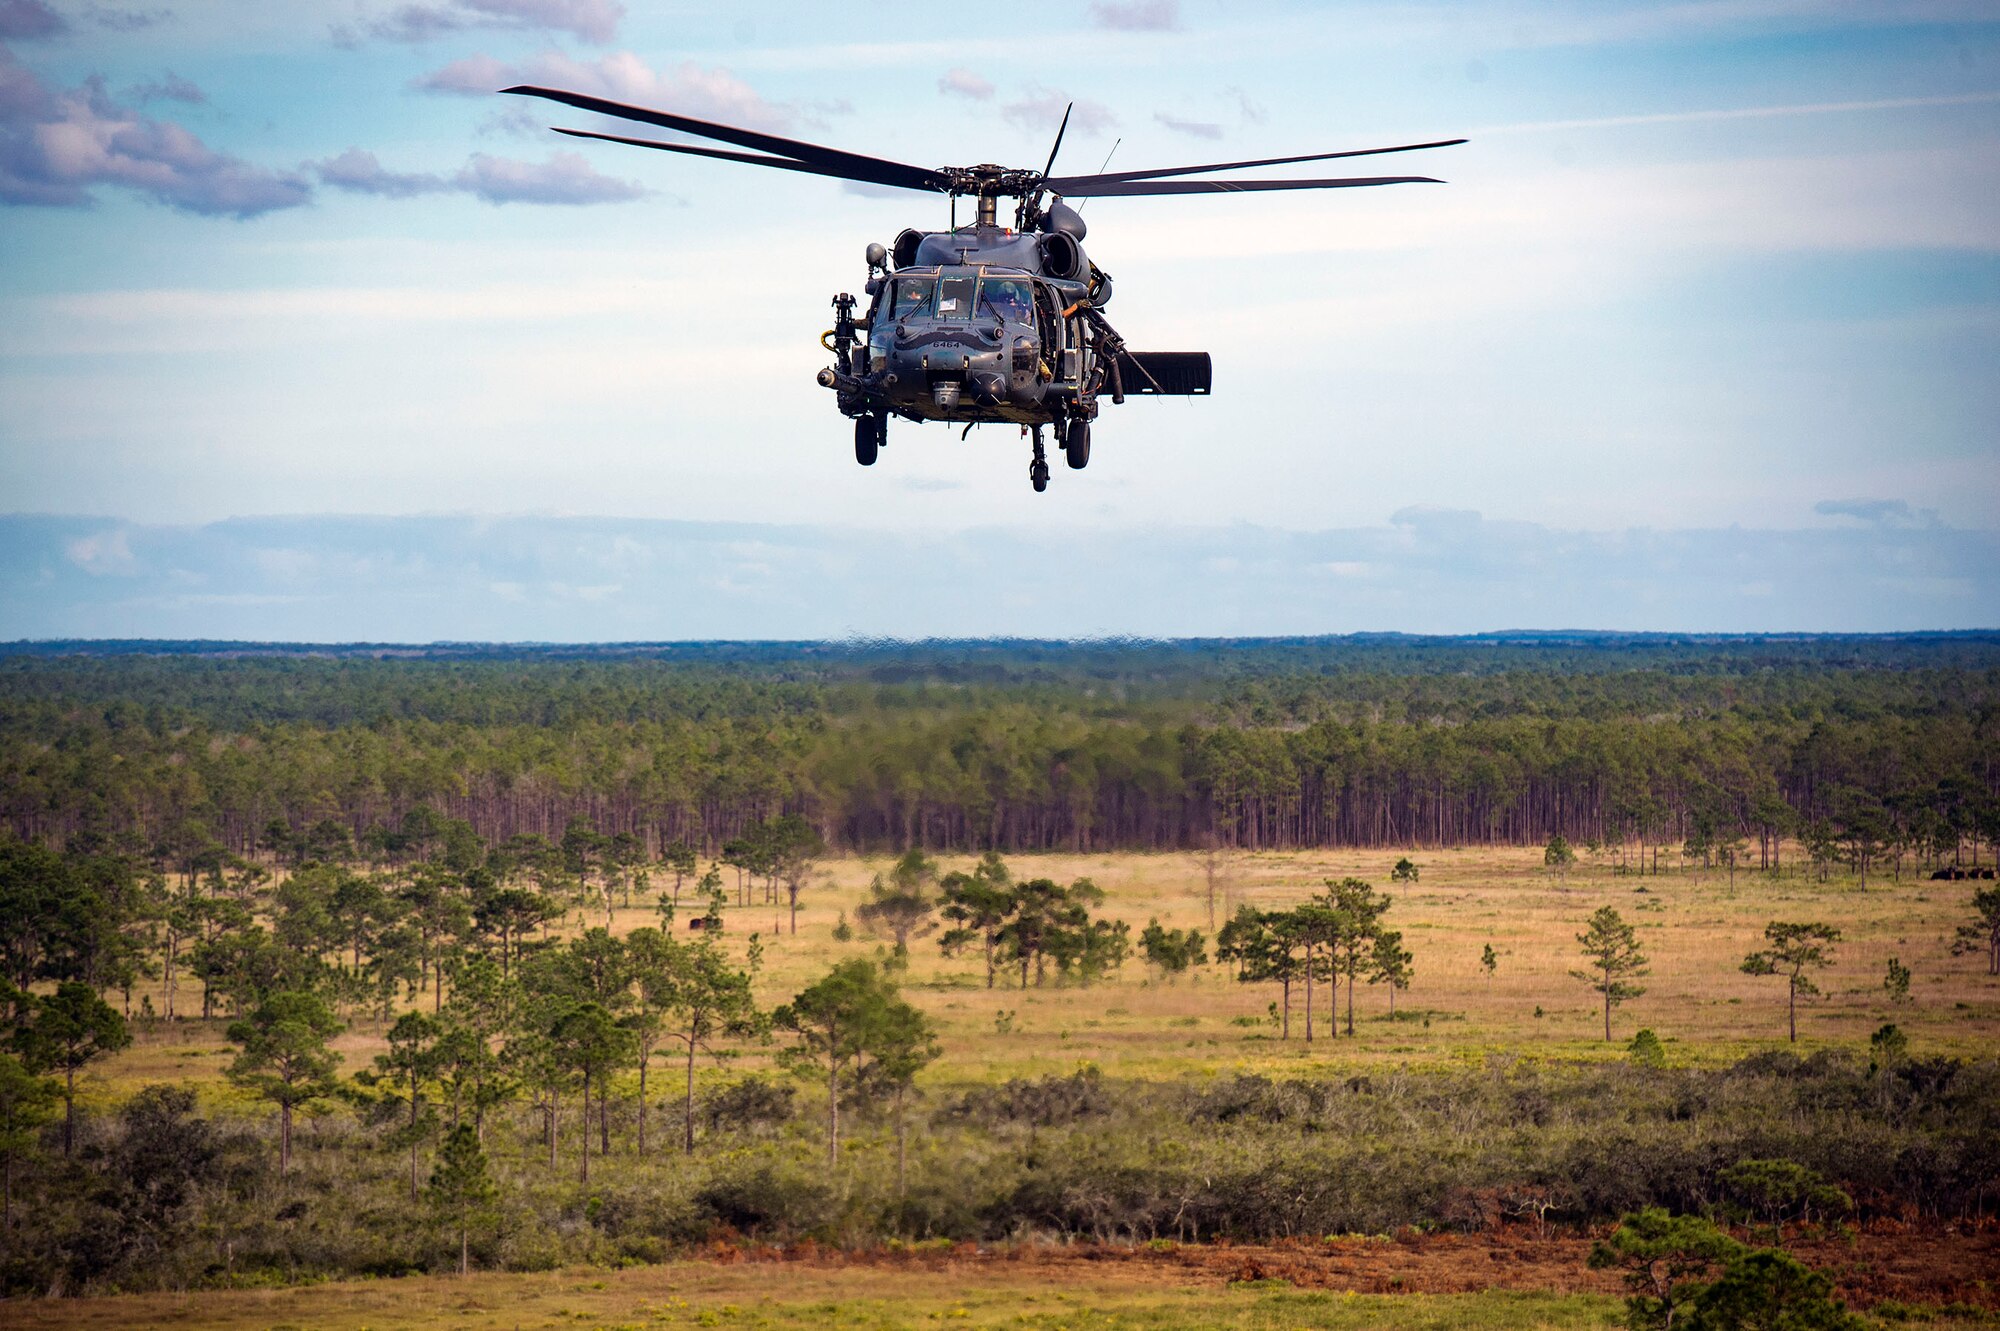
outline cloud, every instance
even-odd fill
[[[1426,504],[1407,506],[1394,512],[1389,519],[1394,526],[1439,532],[1463,529],[1479,525],[1483,520],[1483,514],[1477,510],[1449,508]]]
[[[1054,131],[1062,122],[1065,110],[1069,110],[1069,129],[1085,136],[1095,135],[1117,126],[1119,122],[1110,109],[1099,103],[1083,99],[1073,99],[1060,93],[1035,86],[1024,99],[1004,105],[1000,110],[1004,119],[1024,129]]]
[[[94,202],[93,190],[101,186],[123,187],[154,201],[195,214],[246,218],[307,203],[312,195],[309,183],[297,174],[273,171],[216,151],[177,123],[151,119],[112,100],[101,78],[93,77],[78,88],[60,91],[51,89],[0,47],[0,204],[85,208]]]
[[[940,93],[961,96],[980,101],[991,100],[995,94],[995,86],[989,81],[970,70],[954,67],[936,82]]]
[[[1915,510],[1904,499],[1858,499],[1826,500],[1815,504],[1814,511],[1822,515],[1848,517],[1873,525],[1887,527],[1907,527],[1937,524],[1938,516],[1934,509]]]
[[[92,576],[130,576],[140,571],[129,543],[130,530],[126,528],[110,528],[77,537],[64,543],[63,553],[70,563]]]
[[[1265,107],[1253,99],[1240,87],[1232,86],[1223,90],[1226,96],[1235,100],[1240,117],[1245,123],[1256,124],[1264,123],[1269,116]]]
[[[1473,128],[1469,133],[1481,137],[1506,134],[1632,127],[1721,121],[1765,119],[1979,105],[2000,101],[2000,91],[1989,90],[1969,93],[1919,97],[1720,108],[1575,119],[1511,123]]]
[[[1120,31],[1170,31],[1179,27],[1179,0],[1132,0],[1128,3],[1115,3],[1108,1],[1092,4],[1090,10],[1093,26]]]
[[[87,10],[88,18],[101,27],[120,32],[141,31],[172,20],[175,16],[172,10],[160,9],[143,11],[116,9],[99,6],[92,6]]]
[[[1695,632],[1894,631],[1988,626],[2000,589],[2000,533],[1942,527],[1579,531],[1493,520],[1438,533],[1397,525],[1291,531],[1245,525],[1096,531],[969,527],[941,536],[847,527],[534,516],[252,518],[168,527],[94,518],[0,515],[0,541],[15,576],[0,581],[0,618],[16,637],[193,637],[312,641],[591,641],[894,636],[1319,634],[1383,629],[1435,633],[1577,628]],[[1060,555],[1092,570],[1090,579],[1020,580],[1019,570]],[[897,567],[897,580],[857,578],[856,569]]]
[[[312,164],[312,168],[327,187],[385,198],[404,199],[440,193],[466,193],[496,205],[515,202],[551,205],[580,205],[629,201],[644,196],[645,190],[637,184],[597,173],[577,152],[556,152],[541,164],[481,154],[472,155],[466,166],[450,177],[429,173],[402,173],[385,169],[373,153],[352,147],[336,157]]]
[[[336,157],[312,164],[312,168],[325,186],[346,191],[399,199],[448,191],[454,187],[449,180],[434,174],[410,174],[393,172],[383,168],[374,154],[359,148],[351,148]]]
[[[729,71],[686,61],[667,71],[657,71],[632,52],[615,52],[595,60],[582,61],[550,48],[520,63],[507,64],[489,55],[478,54],[453,62],[419,79],[412,85],[422,91],[484,97],[513,84],[559,87],[612,100],[654,106],[681,114],[754,128],[783,129],[795,118],[791,109],[771,102]]]
[[[1155,112],[1154,119],[1157,123],[1174,132],[1199,138],[1213,140],[1220,139],[1223,135],[1223,128],[1219,123],[1191,121],[1174,117],[1162,112]]]
[[[467,167],[454,178],[457,186],[492,204],[515,202],[561,205],[577,205],[629,201],[642,197],[645,192],[639,185],[597,173],[577,152],[555,152],[545,163],[537,164],[475,153]]]
[[[0,0],[0,40],[29,40],[56,35],[68,30],[67,20],[39,0]]]
[[[168,70],[160,81],[135,86],[126,95],[140,102],[170,100],[192,105],[205,104],[208,100],[205,93],[193,83]]]
[[[386,17],[368,22],[359,31],[346,25],[335,29],[335,41],[342,45],[355,45],[363,36],[398,42],[420,42],[472,29],[510,29],[566,32],[584,41],[601,44],[614,40],[626,9],[614,0],[451,0],[441,4],[409,4],[398,7]]]

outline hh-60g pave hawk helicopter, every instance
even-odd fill
[[[1441,183],[1427,176],[1381,176],[1320,179],[1176,179],[1211,172],[1454,146],[1465,139],[1201,165],[1059,177],[1050,174],[1069,118],[1067,111],[1045,168],[1036,171],[995,166],[924,168],[557,89],[518,85],[503,90],[750,149],[749,153],[567,128],[561,134],[885,186],[976,198],[973,224],[933,233],[906,228],[890,248],[871,243],[866,249],[868,310],[856,319],[856,299],[845,292],[834,297],[835,322],[821,338],[835,363],[817,375],[855,425],[855,456],[862,465],[874,464],[892,415],[916,422],[1013,423],[1032,435],[1031,484],[1042,492],[1050,479],[1042,431],[1052,429],[1071,469],[1086,466],[1101,394],[1118,405],[1130,394],[1207,395],[1212,379],[1208,352],[1131,352],[1101,312],[1113,294],[1111,279],[1084,254],[1084,219],[1064,198],[1245,192]],[[997,198],[1017,200],[1013,228],[997,225]]]

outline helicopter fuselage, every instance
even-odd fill
[[[1093,395],[1083,390],[1093,367],[1093,341],[1084,323],[1092,289],[1108,297],[1108,280],[1091,268],[1079,245],[1065,235],[1052,248],[1042,235],[978,224],[941,233],[908,232],[898,240],[895,264],[870,273],[868,311],[829,336],[851,347],[833,375],[843,411],[850,416],[894,415],[913,420],[1046,426],[1072,416],[1088,419],[1096,414]],[[1051,275],[1043,254],[1051,247],[1073,277]]]
[[[1065,397],[1061,375],[1064,322],[1053,307],[1059,295],[1033,274],[1017,269],[977,266],[902,269],[885,282],[867,322],[864,376],[875,385],[877,400],[890,411],[918,420],[1041,424],[1052,422]]]

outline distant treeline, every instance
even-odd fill
[[[423,805],[497,842],[525,832],[558,839],[575,818],[658,851],[684,841],[712,855],[749,824],[792,812],[847,848],[999,851],[1542,843],[1550,837],[1765,862],[1783,837],[1859,857],[1976,855],[2000,834],[2000,634],[1684,638],[1566,634],[1437,639],[1399,637],[1152,643],[701,644],[583,648],[291,648],[252,644],[17,644],[0,654],[0,820],[21,836],[47,841],[170,840],[195,829],[247,854],[276,818],[301,829],[334,819],[363,841]]]

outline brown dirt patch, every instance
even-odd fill
[[[805,1244],[781,1248],[714,1245],[698,1254],[702,1260],[724,1264],[763,1263],[850,1267],[861,1266],[990,1273],[1011,1267],[1031,1268],[1041,1279],[1060,1279],[1066,1270],[1079,1278],[1117,1268],[1143,1280],[1200,1285],[1279,1279],[1297,1287],[1377,1294],[1455,1294],[1495,1290],[1619,1294],[1624,1290],[1617,1272],[1589,1270],[1586,1261],[1594,1238],[1511,1226],[1471,1234],[1418,1234],[1262,1244],[1032,1245],[841,1251]],[[2000,1226],[1922,1226],[1879,1220],[1850,1238],[1789,1236],[1785,1247],[1800,1260],[1830,1276],[1851,1305],[1865,1309],[1885,1299],[1925,1305],[1962,1304],[2000,1310]]]

